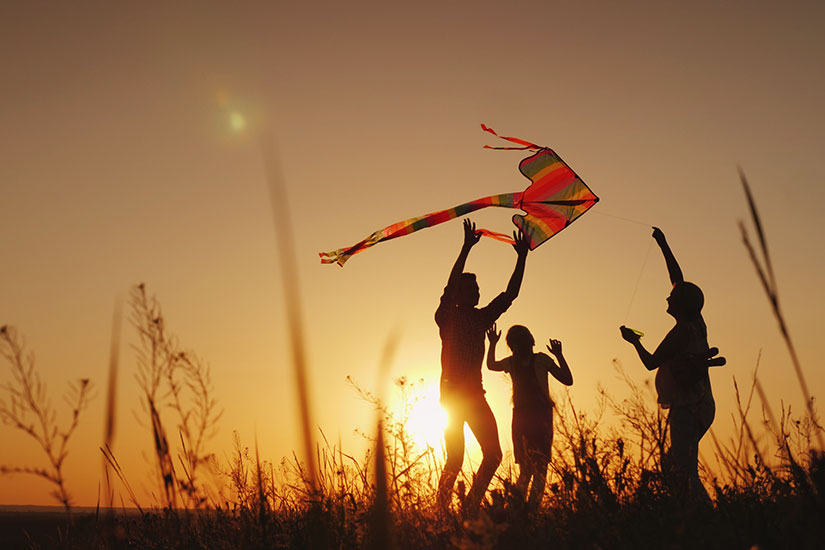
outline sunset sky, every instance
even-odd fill
[[[749,216],[736,166],[747,173],[767,233],[782,305],[812,393],[821,398],[825,385],[820,344],[825,326],[823,215],[825,208],[825,34],[822,2],[473,2],[454,3],[328,2],[161,3],[4,3],[0,11],[0,324],[14,325],[24,335],[64,422],[68,411],[60,397],[70,379],[92,378],[98,393],[83,415],[66,464],[68,487],[78,504],[95,505],[98,492],[113,304],[141,281],[161,301],[170,331],[211,366],[216,398],[225,411],[210,449],[223,461],[231,451],[232,432],[276,462],[301,448],[281,286],[281,269],[259,139],[266,128],[275,134],[294,225],[308,352],[313,424],[358,456],[365,443],[353,430],[373,431],[374,412],[345,381],[348,375],[370,391],[391,395],[392,387],[377,388],[382,350],[393,333],[400,338],[389,378],[424,379],[422,390],[438,387],[440,342],[433,315],[463,237],[459,220],[377,246],[351,259],[344,268],[320,264],[317,253],[351,245],[385,225],[489,195],[523,190],[528,182],[516,170],[524,152],[484,150],[483,144],[500,145],[478,125],[552,147],[602,200],[576,223],[529,255],[522,293],[498,325],[526,324],[543,350],[549,337],[561,339],[574,376],[571,398],[580,411],[595,411],[599,384],[619,398],[626,392],[612,368],[616,357],[636,382],[653,381],[619,333],[621,323],[644,331],[647,347],[654,347],[674,323],[664,310],[670,283],[649,226],[663,228],[687,278],[703,287],[709,339],[728,358],[728,366],[710,373],[717,401],[716,434],[728,438],[736,410],[732,378],[747,387],[761,350],[760,379],[778,411],[781,401],[801,413],[804,403],[788,355],[736,225]],[[114,452],[145,505],[150,503],[151,437],[139,405],[133,328],[124,322]],[[510,246],[484,238],[472,251],[466,269],[477,273],[484,305],[505,287],[517,256]],[[0,477],[0,504],[53,504],[47,482],[27,476]],[[10,427],[0,425],[0,464],[41,466],[46,461],[37,445]],[[505,451],[510,447],[510,388],[504,375],[485,371],[484,380]],[[512,210],[488,209],[471,216],[483,228],[510,233]],[[10,380],[10,370],[1,364],[0,384]],[[560,385],[550,383],[557,400],[564,397]]]

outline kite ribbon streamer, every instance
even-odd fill
[[[536,150],[534,154],[522,160],[519,165],[519,171],[533,183],[524,191],[489,196],[459,205],[455,207],[397,223],[377,231],[353,246],[319,254],[323,263],[337,263],[342,266],[353,255],[380,242],[410,234],[418,230],[433,226],[490,206],[521,208],[526,215],[515,214],[511,220],[527,236],[531,251],[566,227],[600,200],[563,160],[552,150],[517,138],[497,136],[514,143],[521,147],[506,147],[502,149]],[[507,242],[513,242],[505,235],[481,229],[480,233]],[[484,131],[497,135],[492,129],[482,125]]]
[[[353,255],[380,242],[399,237],[460,217],[477,210],[492,206],[517,207],[523,193],[510,193],[499,195],[489,196],[469,202],[444,210],[396,223],[377,231],[353,246],[325,253],[320,253],[321,263],[337,263],[342,266]],[[485,230],[481,230],[484,235],[508,238],[504,235]]]
[[[545,148],[518,138],[506,136],[500,136],[492,129],[481,123],[481,129],[501,139],[522,145],[519,147],[493,147],[486,144],[483,148],[499,150],[535,150],[537,151]]]

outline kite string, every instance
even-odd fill
[[[631,297],[628,305],[623,324],[627,324],[632,307],[648,260],[653,243],[653,240],[650,240],[648,245],[640,271],[633,289]],[[601,211],[595,210],[594,213],[604,216],[643,226],[650,228],[654,227],[653,224],[646,222],[613,214],[608,213]]]
[[[635,299],[636,294],[646,266],[650,253],[653,244],[653,240],[651,239],[647,248],[643,262],[628,305],[623,324],[626,325],[628,320],[631,309]]]
[[[635,224],[649,227],[653,228],[653,224],[646,222],[637,220],[608,213],[598,210],[594,210],[594,213],[600,215],[605,216]]]

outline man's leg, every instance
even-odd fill
[[[479,395],[474,401],[472,407],[467,416],[467,421],[481,447],[483,454],[483,459],[465,503],[465,508],[471,513],[478,509],[489,484],[493,477],[502,459],[502,453],[499,441],[495,418],[483,395]]]
[[[447,458],[439,482],[438,497],[439,505],[445,508],[450,505],[454,485],[463,462],[464,448],[464,417],[459,408],[454,406],[448,408],[445,404],[448,414],[448,421],[444,433]]]

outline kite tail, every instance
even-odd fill
[[[492,238],[496,240],[510,244],[515,244],[515,240],[510,236],[506,234],[502,233],[494,232],[489,230],[483,229],[477,229],[477,233]]]
[[[495,206],[514,208],[520,205],[522,192],[517,192],[490,196],[464,203],[455,207],[396,223],[375,232],[355,245],[329,252],[321,252],[319,255],[323,264],[337,263],[341,266],[353,255],[362,251],[380,242],[407,235],[416,231],[437,225],[486,207]],[[505,235],[482,229],[481,234],[507,242],[513,242]]]
[[[540,146],[530,142],[518,138],[506,136],[499,136],[494,130],[482,123],[481,126],[482,130],[507,141],[521,145],[520,147],[493,147],[485,144],[483,148],[499,150],[532,150],[537,151],[542,149],[546,149],[546,147]]]

